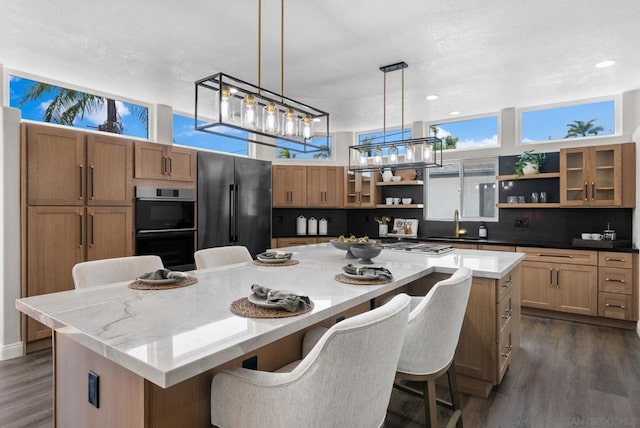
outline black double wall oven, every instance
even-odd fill
[[[193,255],[196,248],[196,196],[195,189],[176,189],[140,186],[136,188],[136,218],[135,222],[136,236],[136,255],[160,255],[165,268],[172,270],[190,270],[195,268]]]

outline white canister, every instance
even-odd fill
[[[319,221],[318,230],[319,228],[319,235],[327,235],[328,233],[328,223],[326,219],[325,218],[321,218]]]
[[[379,236],[386,236],[388,232],[388,226],[385,222],[384,224],[379,224]]]
[[[296,222],[297,228],[296,227],[297,232],[297,235],[306,235],[307,231],[307,222],[305,217],[301,215],[297,218],[297,224]]]
[[[318,225],[317,220],[313,217],[312,217],[308,219],[307,226],[307,234],[310,235],[317,235],[318,231]]]

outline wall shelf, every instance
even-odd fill
[[[496,206],[500,208],[557,208],[561,207],[561,203],[497,203]]]
[[[499,175],[495,177],[499,181],[520,180],[535,179],[560,178],[560,172],[547,172],[549,173],[544,173],[525,175],[520,176],[514,175]]]
[[[416,185],[422,185],[425,183],[421,180],[409,180],[405,181],[393,182],[394,181],[387,182],[379,181],[381,182],[376,182],[376,186],[395,186]]]
[[[399,204],[393,205],[381,204],[377,204],[376,207],[377,208],[399,209],[416,208],[424,208],[424,204]]]

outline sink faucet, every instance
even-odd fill
[[[460,228],[459,225],[459,213],[457,209],[454,211],[455,231],[455,238],[460,237],[460,235],[463,235],[467,233],[466,229]]]

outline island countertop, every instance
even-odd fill
[[[344,264],[358,262],[353,259],[345,259],[345,251],[336,250],[329,243],[290,248],[299,264],[291,266],[265,267],[247,263],[191,272],[198,279],[197,283],[186,287],[161,290],[135,290],[128,288],[126,282],[97,287],[29,297],[16,300],[18,310],[54,329],[59,329],[80,344],[163,388],[167,388],[310,326],[434,272],[451,273],[461,266],[469,267],[476,277],[499,279],[524,260],[524,254],[492,251],[458,250],[438,256],[384,250],[374,259],[375,265],[389,269],[394,277],[394,282],[376,286],[346,285],[333,279]],[[231,313],[229,307],[232,302],[250,294],[250,286],[255,283],[274,289],[291,290],[310,297],[315,305],[312,311],[298,316],[274,319],[242,318]]]

